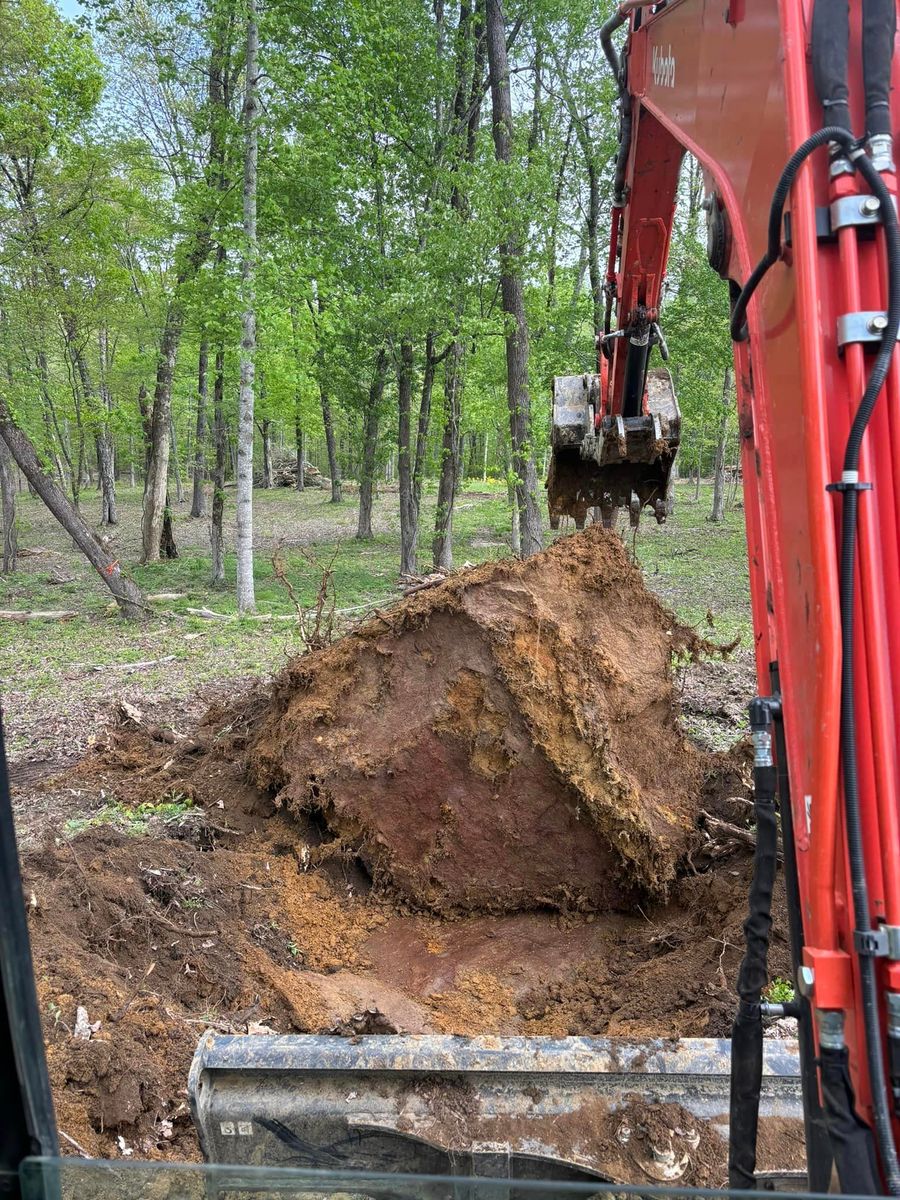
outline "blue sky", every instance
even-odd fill
[[[72,18],[79,16],[83,11],[79,0],[56,0],[57,5],[65,17]]]

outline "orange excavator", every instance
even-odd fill
[[[621,135],[615,172],[606,331],[600,336],[598,374],[555,381],[552,461],[548,482],[550,513],[584,522],[587,509],[650,508],[664,520],[667,485],[680,434],[680,416],[668,372],[649,366],[654,343],[666,358],[660,304],[683,155],[694,154],[705,175],[709,265],[729,284],[759,698],[751,706],[756,782],[757,859],[732,1045],[730,1179],[733,1187],[753,1187],[762,1051],[763,997],[779,806],[799,999],[790,1011],[799,1021],[810,1186],[826,1190],[833,1158],[843,1191],[900,1194],[900,776],[900,371],[896,351],[900,306],[900,256],[893,143],[898,126],[896,0],[626,0],[602,29],[602,43],[620,91]]]
[[[556,383],[549,501],[552,518],[648,508],[662,520],[681,420],[670,377],[650,356],[665,349],[661,298],[683,156],[692,153],[705,171],[709,262],[730,289],[758,691],[750,710],[754,756],[756,851],[728,1073],[719,1043],[699,1040],[636,1046],[601,1038],[234,1037],[205,1033],[194,1059],[188,1090],[204,1153],[214,1162],[318,1171],[316,1191],[336,1190],[339,1172],[365,1169],[369,1181],[346,1182],[337,1190],[364,1195],[480,1196],[598,1194],[604,1179],[623,1192],[590,1134],[597,1111],[614,1112],[624,1093],[667,1100],[727,1131],[732,1189],[788,1186],[756,1171],[757,1134],[767,1121],[798,1113],[805,1126],[806,1171],[794,1184],[822,1194],[834,1185],[853,1195],[900,1195],[900,771],[897,722],[900,708],[900,260],[893,141],[900,120],[895,43],[897,0],[625,0],[602,28],[603,46],[618,86],[621,118],[607,287],[608,319],[600,339],[597,373]],[[6,1121],[0,1140],[0,1181],[12,1180],[22,1154],[54,1150],[52,1115],[43,1074],[9,819],[3,802],[0,885],[0,1048]],[[798,999],[777,1009],[797,1022],[797,1040],[784,1047],[764,1039],[766,960],[780,839],[787,888]],[[686,1118],[650,1149],[642,1179],[679,1180],[700,1138]],[[242,1178],[230,1191],[267,1190]],[[615,1137],[624,1146],[632,1133],[623,1120]]]

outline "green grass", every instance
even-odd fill
[[[107,590],[39,502],[26,495],[19,496],[20,546],[45,546],[50,554],[20,559],[21,570],[0,580],[0,607],[15,609],[73,609],[78,617],[65,623],[0,623],[0,667],[12,754],[21,751],[47,714],[112,699],[134,690],[169,699],[191,695],[199,686],[275,671],[302,647],[295,621],[211,620],[188,615],[187,608],[204,608],[235,615],[235,560],[227,556],[225,589],[212,589],[209,577],[208,521],[190,521],[184,508],[175,511],[175,532],[181,556],[176,560],[139,567],[140,493],[126,490],[120,494],[120,524],[112,533],[112,550],[145,593],[178,592],[185,598],[159,606],[162,611],[143,623],[127,623],[117,618]],[[375,502],[373,540],[356,541],[356,497],[333,507],[326,492],[277,489],[255,492],[255,577],[258,612],[284,616],[295,613],[291,600],[272,568],[272,552],[280,545],[287,573],[303,606],[312,605],[324,566],[333,566],[336,607],[350,620],[365,614],[366,607],[396,598],[399,545],[398,497],[386,489]],[[681,619],[710,638],[752,646],[742,512],[730,512],[721,526],[707,523],[712,490],[704,484],[695,503],[692,484],[678,484],[676,511],[665,526],[658,527],[647,514],[635,538],[625,528],[626,543],[633,545],[648,582]],[[454,561],[459,565],[508,555],[509,514],[504,483],[474,481],[460,494],[454,518]],[[435,497],[432,487],[423,498],[419,567],[429,569]],[[95,517],[96,499],[88,495],[83,506],[86,517]],[[154,661],[157,665],[129,674],[127,664]],[[234,529],[227,529],[226,541],[234,545]],[[230,494],[227,513],[234,516]]]
[[[790,981],[782,978],[776,977],[763,992],[763,996],[765,1000],[771,1003],[791,1003],[795,998],[795,991],[793,986]]]
[[[176,825],[193,809],[193,801],[188,797],[181,795],[173,795],[156,803],[146,802],[128,807],[113,800],[92,815],[72,819],[64,823],[63,832],[71,838],[87,829],[99,826],[111,826],[131,836],[141,836],[159,823]]]

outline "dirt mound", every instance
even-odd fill
[[[513,911],[552,905],[605,909],[629,907],[639,895],[663,896],[696,835],[697,799],[710,760],[688,744],[678,727],[670,670],[673,653],[694,650],[698,643],[649,592],[617,536],[596,526],[528,560],[485,564],[421,593],[323,651],[297,659],[275,680],[270,704],[250,741],[247,760],[251,777],[293,812],[320,814],[336,841],[320,853],[353,852],[380,885],[388,885],[409,903],[439,911]]]

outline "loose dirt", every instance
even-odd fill
[[[595,530],[558,544],[537,560],[475,568],[409,600],[330,648],[293,663],[271,687],[233,707],[215,706],[188,738],[126,711],[78,768],[41,786],[92,791],[116,809],[109,822],[54,836],[24,857],[26,895],[60,1128],[90,1154],[198,1158],[184,1091],[190,1058],[204,1028],[236,1032],[607,1034],[634,1038],[728,1035],[751,863],[749,845],[721,828],[746,832],[746,769],[740,751],[725,759],[690,746],[679,729],[670,673],[672,654],[696,652],[698,644],[647,592],[615,539]],[[789,973],[783,894],[777,894],[772,975]],[[95,1028],[88,1039],[74,1035],[79,1006]]]

